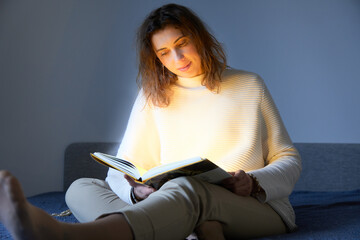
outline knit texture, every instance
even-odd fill
[[[126,159],[145,169],[149,169],[158,165],[197,156],[209,159],[228,171],[236,171],[241,169],[256,176],[266,195],[258,197],[260,201],[268,203],[282,218],[290,230],[296,229],[295,216],[288,198],[300,174],[301,168],[300,156],[291,141],[281,119],[278,111],[263,81],[257,74],[232,69],[228,69],[223,72],[220,93],[211,92],[206,87],[201,85],[203,75],[192,78],[180,78],[172,88],[173,93],[170,105],[165,108],[155,107],[146,102],[141,90],[135,103],[121,144],[117,156]],[[110,170],[107,180],[112,188],[119,188],[119,182],[115,183],[111,176],[120,174]],[[123,188],[114,190],[122,198],[128,199],[128,189]]]

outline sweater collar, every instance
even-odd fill
[[[202,74],[197,76],[189,78],[183,77],[178,76],[175,85],[186,88],[193,88],[206,87],[201,84],[201,83],[204,78],[205,74]]]

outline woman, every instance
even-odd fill
[[[195,230],[202,239],[234,239],[264,236],[292,231],[296,228],[294,213],[288,199],[301,170],[300,158],[289,137],[263,80],[256,74],[226,68],[226,58],[220,45],[206,29],[200,19],[187,8],[171,3],[153,11],[145,20],[138,32],[139,68],[141,90],[134,105],[124,137],[117,155],[147,169],[160,164],[184,159],[198,155],[210,159],[233,175],[218,186],[187,177],[180,177],[166,183],[158,190],[137,183],[110,168],[106,181],[94,179],[81,179],[73,183],[67,192],[66,200],[69,207],[82,224],[71,225],[57,222],[41,211],[27,203],[16,180],[8,172],[2,172],[1,208],[10,209],[10,213],[1,213],[1,220],[16,237],[23,238],[27,235],[47,238],[52,234],[76,238],[113,239],[182,239]],[[21,222],[16,225],[13,219]]]

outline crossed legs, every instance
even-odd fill
[[[133,207],[125,207],[120,213],[107,215],[89,223],[70,224],[57,221],[40,209],[28,203],[17,179],[8,172],[0,170],[0,220],[10,232],[15,239],[134,239],[133,231],[139,238],[150,239],[145,236],[153,236],[156,232],[156,239],[168,239],[169,235],[180,238],[187,231],[191,232],[194,226],[198,227],[198,234],[207,233],[212,230],[222,239],[222,229],[227,238],[252,237],[284,233],[285,227],[280,218],[268,205],[263,205],[250,198],[238,198],[223,188],[186,178],[179,178],[164,185],[164,189]],[[178,197],[181,190],[185,193]],[[199,197],[200,192],[205,196]],[[175,205],[184,205],[176,208]],[[205,236],[204,239],[212,239]],[[207,222],[212,219],[216,221]],[[220,198],[213,196],[222,196]]]
[[[82,223],[90,222],[105,214],[118,211],[129,205],[121,200],[111,189],[109,185],[105,181],[92,178],[82,178],[73,182],[67,191],[65,197],[67,205],[76,218]],[[220,240],[225,239],[223,235],[222,226],[218,221],[206,221],[200,225],[195,229],[198,239],[205,240]]]
[[[13,175],[6,171],[0,171],[0,220],[16,240],[25,239],[77,239],[120,239],[134,239],[129,225],[122,214],[112,214],[92,222],[79,224],[70,224],[57,221],[42,210],[32,205],[26,200],[19,182]],[[206,222],[198,228],[197,233],[204,239],[223,239],[220,223]]]

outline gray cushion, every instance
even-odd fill
[[[295,146],[300,153],[302,160],[303,170],[299,180],[295,186],[295,191],[344,191],[360,189],[360,144],[351,144],[315,143],[295,143]]]
[[[101,179],[105,179],[108,168],[97,162],[91,158],[90,153],[97,152],[102,152],[107,153],[112,155],[116,155],[118,149],[119,143],[112,143],[96,142],[91,143],[75,143],[71,144],[67,147],[65,151],[64,166],[64,171],[63,188],[65,192],[72,182],[79,178],[87,177],[91,177]]]

